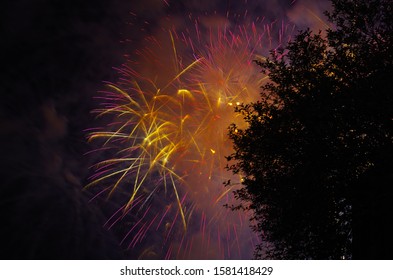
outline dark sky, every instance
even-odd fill
[[[87,203],[88,195],[80,191],[85,182],[93,159],[82,155],[89,150],[84,131],[93,121],[90,111],[95,105],[92,98],[102,86],[102,81],[116,81],[116,72],[111,69],[124,63],[124,55],[132,52],[146,34],[156,35],[164,18],[168,17],[181,19],[189,16],[211,18],[225,18],[229,11],[231,21],[240,21],[250,18],[265,17],[267,22],[284,20],[295,24],[299,27],[311,26],[316,29],[325,27],[317,17],[328,7],[327,1],[255,0],[242,1],[218,0],[167,1],[159,0],[130,1],[76,0],[63,1],[57,0],[15,0],[3,5],[0,24],[2,32],[1,55],[2,73],[0,87],[1,94],[0,111],[0,149],[1,161],[0,171],[2,182],[0,191],[1,219],[7,243],[1,251],[1,258],[120,258],[124,256],[117,246],[116,238],[101,228],[104,218],[96,206]]]

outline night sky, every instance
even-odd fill
[[[186,1],[155,0],[133,1],[120,0],[116,1],[75,1],[39,0],[35,1],[18,0],[10,2],[3,7],[1,16],[2,42],[1,60],[2,70],[0,113],[0,136],[1,173],[0,204],[3,244],[1,250],[1,259],[109,259],[138,258],[144,248],[129,250],[119,244],[122,236],[133,223],[132,217],[114,230],[107,230],[103,225],[117,206],[113,200],[106,202],[99,199],[88,202],[96,192],[92,189],[82,191],[92,171],[89,167],[97,161],[96,155],[88,153],[93,147],[87,143],[85,129],[100,125],[90,112],[99,105],[94,97],[103,87],[104,81],[117,81],[119,73],[112,68],[120,67],[126,61],[125,56],[135,59],[133,55],[147,36],[159,37],[166,22],[188,27],[190,15],[206,25],[225,24],[233,26],[263,18],[265,23],[276,23],[278,29],[283,22],[294,25],[294,30],[309,27],[315,30],[327,28],[322,12],[330,7],[327,1],[255,0],[236,1],[224,0]],[[154,249],[144,256],[150,258],[164,258]],[[201,258],[195,255],[188,258]]]

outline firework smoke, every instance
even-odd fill
[[[252,61],[263,56],[268,50],[278,46],[277,42],[288,40],[293,27],[282,23],[277,27],[277,23],[265,23],[263,18],[234,26],[226,17],[215,17],[194,18],[190,15],[186,23],[168,18],[161,23],[161,33],[155,36],[147,35],[136,52],[128,56],[128,61],[118,70],[120,77],[116,83],[106,82],[106,90],[97,98],[101,100],[100,108],[94,111],[106,126],[90,130],[89,139],[102,145],[98,150],[104,159],[95,164],[95,172],[88,187],[100,185],[98,195],[106,195],[122,206],[107,220],[106,227],[112,228],[124,223],[122,244],[133,252],[135,258],[172,258],[176,259],[203,258],[208,259],[251,258],[254,245],[259,243],[257,236],[250,231],[247,213],[230,211],[222,205],[233,203],[232,191],[239,185],[241,178],[237,178],[225,171],[225,156],[231,153],[231,144],[227,137],[227,128],[230,123],[242,121],[234,112],[234,106],[256,100],[263,78]],[[230,179],[233,185],[224,189],[223,182]]]

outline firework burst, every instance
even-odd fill
[[[104,159],[94,165],[95,172],[86,188],[96,185],[104,187],[100,194],[105,194],[110,198],[118,194],[126,194],[116,201],[122,205],[108,220],[106,226],[111,228],[125,220],[131,221],[124,232],[122,242],[140,258],[250,258],[254,244],[258,243],[257,236],[251,233],[247,214],[230,212],[222,206],[233,201],[232,191],[235,186],[224,188],[222,182],[230,179],[235,182],[241,181],[225,171],[225,156],[231,153],[231,144],[227,138],[227,128],[230,123],[242,121],[234,112],[234,106],[256,100],[263,80],[252,62],[271,47],[271,26],[256,22],[241,26],[232,27],[227,24],[212,28],[201,24],[195,19],[192,29],[174,27],[163,29],[159,36],[147,36],[142,45],[119,70],[120,78],[117,83],[106,83],[106,90],[98,97],[102,104],[95,112],[106,126],[92,130],[88,140],[97,142],[102,147],[98,150]],[[279,35],[281,40],[284,34],[282,30]]]

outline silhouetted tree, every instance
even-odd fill
[[[268,59],[256,62],[269,77],[271,81],[263,86],[260,100],[254,103],[239,105],[236,110],[243,114],[247,126],[243,129],[234,124],[229,127],[229,135],[233,142],[235,151],[229,158],[228,170],[243,176],[243,187],[234,193],[242,204],[231,206],[235,209],[244,208],[252,211],[256,231],[261,235],[262,243],[257,246],[255,253],[256,258],[293,259],[388,258],[392,258],[392,245],[390,228],[392,192],[391,188],[392,176],[392,54],[392,2],[388,0],[363,1],[355,0],[332,0],[333,10],[328,16],[336,28],[327,31],[327,35],[314,34],[309,30],[300,32],[286,48],[272,52]]]

